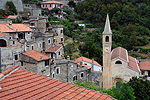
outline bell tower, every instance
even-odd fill
[[[112,82],[111,67],[111,54],[112,40],[112,34],[110,26],[109,17],[107,13],[107,16],[105,26],[103,33],[103,70],[102,74],[103,82],[103,88],[104,88],[108,89],[112,87]]]

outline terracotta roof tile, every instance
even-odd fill
[[[61,48],[63,47],[61,46],[55,46],[51,47],[44,52],[50,52],[57,53],[55,52]]]
[[[118,47],[112,50],[111,59],[120,58],[128,62],[128,57],[127,50],[121,47]]]
[[[143,61],[145,62],[140,62],[139,65],[140,69],[143,70],[150,70],[150,61]]]
[[[0,33],[0,37],[6,35],[6,33]]]
[[[2,33],[7,32],[21,32],[28,31],[32,31],[32,29],[27,26],[23,24],[12,24],[12,28],[9,27],[9,24],[0,24],[0,32],[4,32]]]
[[[129,60],[128,66],[133,69],[137,71],[140,71],[139,67],[137,63],[137,60],[134,58],[130,56],[128,56]]]
[[[11,19],[16,19],[17,17],[17,15],[10,15],[6,18]]]
[[[86,61],[87,62],[92,63],[92,60],[88,58],[82,56],[76,59],[73,60],[78,63],[78,62],[82,61]],[[94,64],[100,66],[102,66],[100,64],[95,61],[94,60]]]
[[[29,51],[28,51],[24,53],[23,54],[34,59],[38,61],[46,60],[47,59],[51,59],[49,57],[43,54],[33,50]],[[42,56],[43,59],[41,59]]]
[[[49,100],[47,99],[56,100],[70,100],[68,99],[75,100],[84,100],[88,99],[88,100],[92,99],[97,100],[95,99],[105,100],[110,99],[108,100],[113,100],[115,99],[110,96],[109,95],[94,91],[95,90],[89,90],[85,88],[73,85],[59,81],[53,79],[38,75],[34,73],[31,73],[20,68],[18,67],[20,66],[16,66],[11,68],[10,68],[11,70],[8,69],[6,72],[0,73],[1,74],[8,75],[7,77],[3,79],[1,77],[0,80],[1,84],[0,85],[2,88],[0,91],[0,100],[6,100],[10,99],[17,100],[24,100],[22,99],[35,100],[37,99],[42,100]],[[19,68],[12,73],[10,75],[8,72],[12,71],[16,68]]]
[[[55,1],[49,1],[45,2],[40,3],[42,4],[63,4],[63,3]]]

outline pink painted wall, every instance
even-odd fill
[[[50,10],[56,7],[54,6],[56,5],[57,9],[58,7],[58,5],[60,5],[60,9],[61,8],[64,6],[61,4],[55,4],[51,4],[51,6],[50,8],[50,4],[41,4],[42,9],[43,8],[48,8]],[[47,7],[45,6],[47,5]],[[43,5],[44,5],[44,6],[43,7]]]

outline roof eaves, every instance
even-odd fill
[[[61,49],[63,47],[61,46],[55,53]]]
[[[6,76],[4,73],[4,76],[0,77],[0,81],[1,81],[10,75],[14,72],[19,69],[19,65],[14,66],[16,67],[16,68],[7,73],[6,72]],[[2,74],[1,72],[0,74]]]

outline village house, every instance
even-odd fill
[[[141,77],[147,77],[148,80],[150,80],[150,61],[143,61],[145,62],[140,62],[139,65],[141,71],[140,76]]]
[[[50,71],[51,75],[51,79],[52,78],[64,81],[71,83],[73,83],[77,81],[77,80],[80,81],[87,81],[89,80],[88,73],[90,73],[90,71],[88,71],[88,67],[81,65],[73,61],[68,59],[69,60],[65,59],[56,59],[52,62],[54,63],[51,63],[51,70],[50,68],[51,72]]]
[[[24,21],[23,23],[32,29],[34,33],[46,33],[44,32],[48,31],[49,24],[48,19],[47,17],[38,17],[35,19],[31,19],[27,21]]]
[[[52,58],[56,59],[60,59],[63,54],[64,54],[64,50],[62,46],[52,46],[45,51],[46,55]]]
[[[88,68],[88,72],[89,72],[91,73],[87,73],[87,77],[89,78],[86,78],[90,81],[91,81],[95,83],[99,86],[102,87],[102,66],[97,62],[93,60],[95,59],[90,59],[82,56],[73,60],[75,61],[75,62],[79,64]]]
[[[36,100],[34,99],[45,100],[49,99],[52,100],[62,100],[60,99],[68,100],[72,99],[79,100],[91,99],[96,100],[114,100],[116,99],[112,97],[105,93],[101,93],[97,91],[86,89],[86,88],[74,85],[71,84],[66,82],[60,81],[58,81],[54,79],[49,78],[29,72],[22,68],[16,65],[11,67],[5,71],[1,73],[0,74],[0,95],[2,100],[12,99],[16,100],[25,99]]]
[[[21,42],[26,41],[32,40],[31,39],[32,33],[32,29],[31,29],[27,26],[23,24],[14,24],[8,23],[10,24],[0,24],[0,31],[1,33],[5,33],[9,34],[9,40],[5,39],[1,39],[1,41],[0,42],[5,43],[7,44],[3,44],[1,45],[8,46],[12,46],[21,44]]]
[[[93,71],[97,71],[102,72],[102,66],[98,63],[95,61],[93,60],[95,59],[90,59],[82,56],[73,60],[77,63],[78,63],[82,62],[84,65],[88,65],[88,66],[92,67],[92,69]]]
[[[21,54],[20,53],[20,58],[21,66],[27,70],[27,71],[34,72],[40,75],[44,75],[49,76],[50,74],[50,58],[47,56],[43,54],[33,50],[25,52]]]
[[[64,42],[63,31],[64,33],[63,28],[65,26],[61,25],[50,25],[50,28],[49,26],[48,31],[55,33],[54,34],[54,40],[53,41],[55,45],[62,46],[63,43],[64,45]]]
[[[41,4],[41,8],[48,8],[50,10],[54,8],[58,8],[62,9],[63,7],[63,3],[55,1],[49,1],[45,2],[42,2]]]

